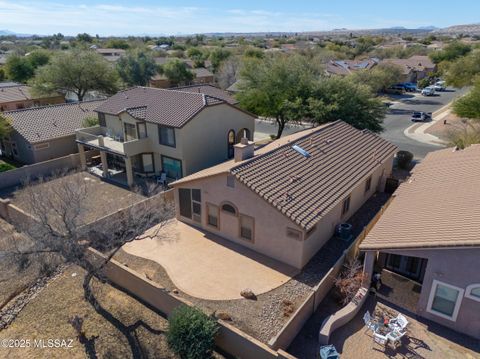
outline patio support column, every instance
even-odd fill
[[[134,182],[133,178],[133,174],[131,158],[129,157],[125,157],[125,163],[127,179],[127,183],[129,187],[132,187]]]
[[[102,163],[103,177],[108,177],[108,166],[107,157],[107,153],[103,151],[100,151],[101,161]]]
[[[85,150],[84,145],[80,144],[77,144],[78,148],[80,160],[80,164],[82,171],[85,171],[87,169],[86,160]]]
[[[369,285],[373,274],[375,260],[376,258],[376,251],[366,251],[365,254],[363,272],[365,278],[364,283],[364,285]]]

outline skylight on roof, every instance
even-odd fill
[[[299,153],[306,158],[312,157],[311,156],[309,152],[305,150],[301,147],[297,145],[293,145],[292,148],[293,149]]]

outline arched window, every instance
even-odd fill
[[[227,140],[228,150],[228,154],[227,154],[229,159],[234,157],[234,152],[235,136],[235,132],[232,130],[231,129],[228,133]]]
[[[221,207],[222,211],[224,211],[231,214],[236,215],[237,215],[237,211],[234,205],[233,205],[229,203],[223,203]]]
[[[239,131],[238,131],[236,139],[237,144],[238,143],[240,143],[242,138],[247,138],[249,140],[253,140],[250,137],[250,130],[246,128],[244,128]]]

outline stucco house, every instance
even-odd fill
[[[57,104],[66,102],[64,96],[60,94],[54,94],[47,96],[36,96],[31,93],[31,88],[25,85],[13,82],[4,82],[0,84],[0,112],[9,111],[37,106],[43,106],[51,104]]]
[[[410,310],[421,316],[458,331],[480,339],[480,221],[480,145],[473,145],[463,150],[444,149],[430,153],[415,169],[409,180],[401,185],[394,194],[394,199],[371,231],[360,245],[360,249],[365,252],[365,271],[371,274],[375,265],[385,275],[389,277],[391,272],[402,277],[398,288],[390,284],[387,290],[393,294],[397,293],[404,298],[417,298]],[[415,290],[407,293],[401,293],[407,280],[414,284]],[[395,303],[402,306],[406,303]]]
[[[339,75],[344,76],[349,75],[357,71],[370,70],[378,64],[380,60],[376,58],[368,58],[370,59],[358,60],[333,60],[329,61],[326,65],[325,71],[327,75]]]
[[[205,67],[196,67],[194,61],[187,59],[179,59],[184,62],[188,70],[193,73],[193,78],[191,82],[192,85],[207,84],[214,84],[215,82],[214,74],[208,69],[211,68],[211,62],[207,60],[204,63]],[[169,88],[173,86],[170,81],[164,74],[157,74],[152,77],[149,83],[150,87],[163,88]],[[163,65],[175,58],[158,57],[154,59],[158,65]]]
[[[392,64],[396,65],[400,67],[402,71],[402,77],[401,81],[406,82],[416,82],[428,76],[428,74],[436,71],[437,67],[428,56],[420,55],[414,55],[407,59],[386,59],[382,60],[382,63]]]
[[[3,115],[10,120],[12,127],[12,131],[7,138],[0,139],[0,147],[2,155],[12,158],[19,162],[26,164],[31,164],[48,160],[72,154],[77,152],[77,148],[75,130],[84,126],[84,120],[89,117],[96,117],[94,109],[100,105],[103,101],[102,100],[54,105],[4,112]]]
[[[382,190],[386,178],[390,175],[396,147],[373,133],[359,130],[341,121],[337,121],[281,138],[261,148],[254,150],[254,143],[245,139],[235,146],[234,159],[183,178],[173,183],[177,220],[220,236],[296,268],[302,268],[333,234],[337,225],[346,221],[376,190]]]
[[[203,85],[171,89],[167,90],[148,87],[136,87],[118,93],[108,99],[96,109],[101,126],[77,130],[77,141],[82,160],[82,166],[86,166],[84,152],[85,148],[100,150],[102,164],[103,176],[111,177],[110,169],[115,170],[118,179],[123,176],[130,187],[134,184],[135,176],[148,177],[159,175],[163,172],[170,179],[178,179],[233,157],[233,147],[244,135],[253,140],[255,117],[235,106],[237,102],[226,92],[213,86]]]

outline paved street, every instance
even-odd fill
[[[409,138],[404,135],[404,130],[412,125],[411,118],[411,113],[415,111],[434,112],[449,103],[456,97],[466,92],[466,89],[455,90],[450,88],[446,91],[437,93],[437,96],[425,97],[419,94],[403,96],[403,99],[391,106],[389,112],[384,121],[384,131],[381,136],[398,146],[400,150],[407,150],[414,153],[416,159],[421,159],[425,157],[426,153],[443,148],[440,146],[431,145],[419,142]]]
[[[444,92],[438,92],[436,96],[424,97],[418,93],[414,94],[408,94],[401,96],[395,96],[395,103],[391,106],[387,115],[384,120],[384,130],[380,135],[394,144],[398,146],[400,150],[407,150],[413,153],[416,159],[423,159],[428,152],[434,151],[443,148],[442,146],[432,145],[420,142],[405,136],[404,131],[414,123],[411,120],[411,115],[413,111],[435,112],[450,102],[457,97],[465,93],[467,89],[453,89],[449,88]],[[276,134],[276,125],[274,121],[260,120],[256,119],[255,141],[267,138],[272,134]],[[287,124],[282,136],[294,133],[308,127],[297,124]]]
[[[277,127],[275,121],[255,119],[255,129],[254,140],[257,141],[267,138],[270,138],[270,135],[276,135],[277,131]],[[302,130],[309,127],[299,124],[287,124],[283,132],[282,137]]]

